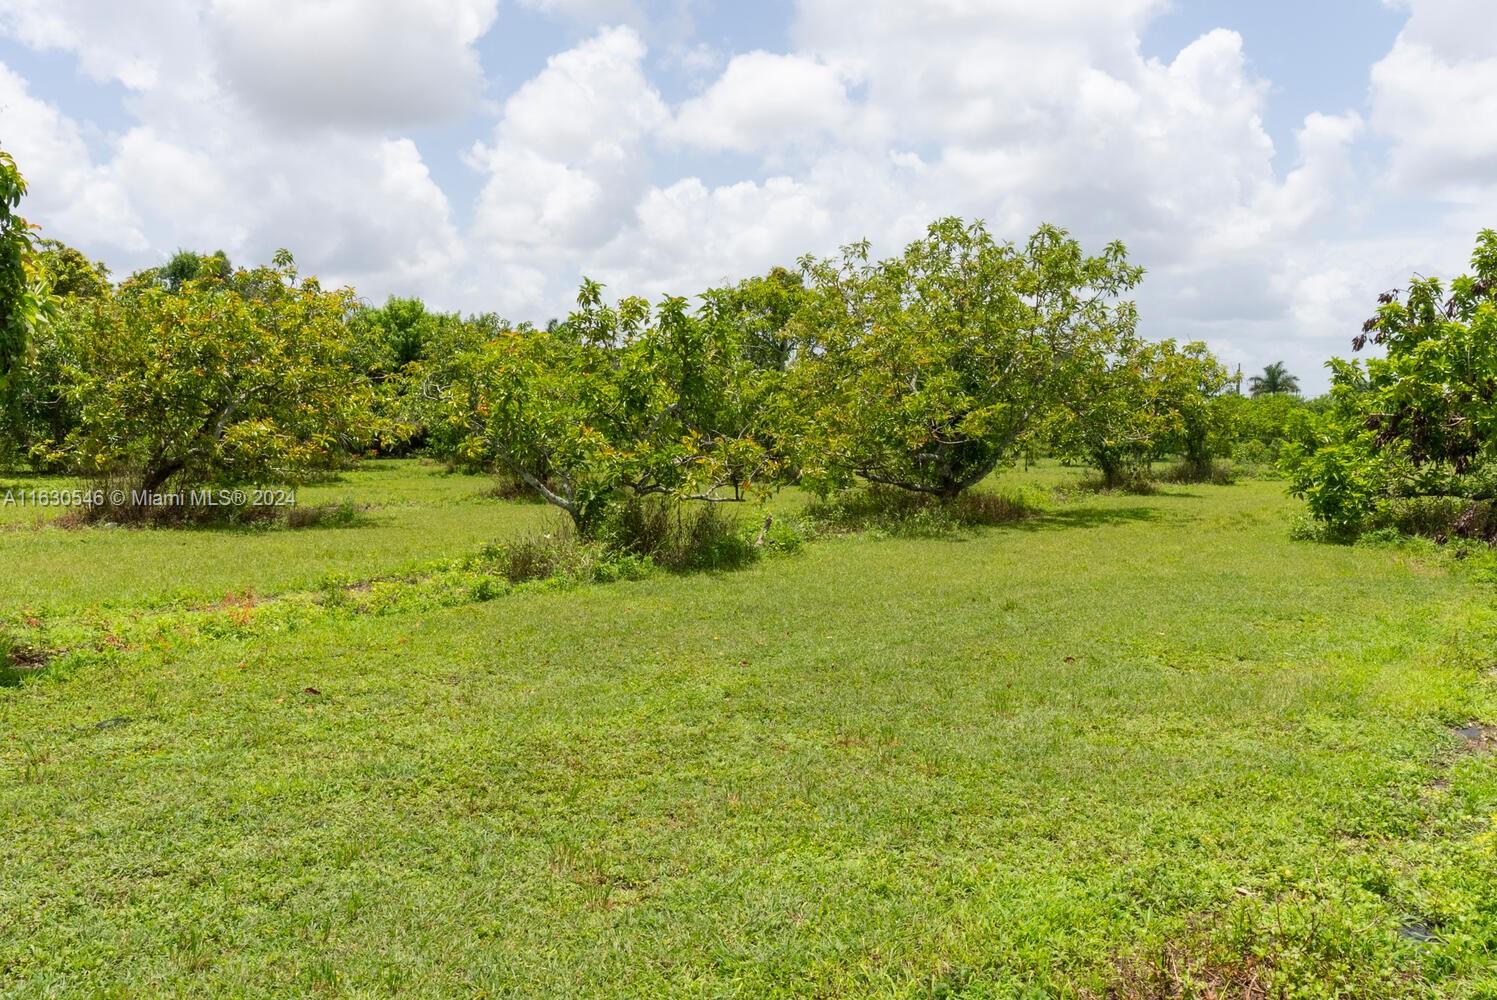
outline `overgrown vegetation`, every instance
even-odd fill
[[[1296,495],[1304,497],[1312,514],[1333,534],[1346,538],[1378,525],[1410,526],[1436,537],[1473,537],[1490,541],[1487,507],[1497,494],[1497,306],[1497,231],[1483,231],[1472,258],[1472,273],[1452,280],[1448,289],[1438,278],[1414,278],[1407,290],[1383,293],[1377,314],[1368,320],[1353,347],[1382,346],[1387,356],[1360,361],[1334,360],[1329,409],[1298,425],[1283,460]]]

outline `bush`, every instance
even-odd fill
[[[1430,538],[1440,542],[1463,539],[1492,543],[1497,542],[1497,511],[1491,501],[1474,501],[1460,496],[1424,496],[1393,499],[1366,520],[1363,528],[1370,531],[1391,530],[1401,534]]]
[[[1076,483],[1076,488],[1085,492],[1117,492],[1145,496],[1152,495],[1158,492],[1158,483],[1149,469],[1138,469],[1114,475],[1110,480],[1105,475],[1097,474],[1083,475]]]
[[[594,577],[596,568],[605,558],[598,545],[582,543],[569,529],[555,532],[541,533],[486,546],[480,557],[481,566],[514,584],[554,578],[587,579]]]
[[[983,492],[967,492],[950,501],[894,488],[876,485],[834,494],[827,499],[814,501],[806,508],[807,517],[820,528],[836,532],[876,531],[901,536],[925,536],[946,534],[971,527],[1011,523],[1038,513],[1038,505],[1022,494],[1008,495]]]
[[[754,543],[741,531],[736,518],[724,513],[717,505],[703,504],[684,505],[660,499],[642,499],[620,504],[611,513],[603,532],[605,544],[613,551],[649,558],[655,564],[673,571],[734,568],[752,561],[756,556]]]
[[[544,498],[532,487],[517,476],[502,471],[496,478],[495,485],[483,494],[486,498],[510,502],[530,503],[539,504],[545,502]],[[469,468],[449,464],[449,470],[479,474],[488,470]]]
[[[1217,462],[1209,462],[1204,465],[1183,461],[1170,467],[1159,475],[1160,481],[1173,484],[1196,484],[1231,485],[1236,482],[1237,472],[1232,466]]]
[[[1494,483],[1490,468],[1497,465],[1497,408],[1493,404],[1497,373],[1497,230],[1483,230],[1472,258],[1473,272],[1445,284],[1436,278],[1414,277],[1407,289],[1385,292],[1353,344],[1355,351],[1379,344],[1385,355],[1362,362],[1333,359],[1330,403],[1323,413],[1293,422],[1281,459],[1295,495],[1305,499],[1313,515],[1343,532],[1406,522],[1419,531],[1484,539],[1490,535],[1489,511],[1477,503],[1491,500]],[[1451,519],[1461,497],[1468,504]]]

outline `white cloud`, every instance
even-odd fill
[[[467,47],[492,19],[493,0],[453,0],[442,5],[385,2],[384,19],[367,19],[367,6],[341,2],[298,3],[286,18],[282,5],[231,0],[215,4],[157,0],[164,24],[100,0],[0,0],[0,26],[32,46],[74,51],[86,72],[129,88],[126,107],[139,122],[118,134],[92,137],[102,156],[92,159],[79,126],[53,107],[34,100],[14,73],[0,73],[0,132],[34,186],[28,209],[55,235],[111,261],[119,273],[156,262],[181,246],[226,250],[239,262],[263,262],[280,245],[296,251],[306,272],[376,287],[446,294],[459,282],[451,272],[465,256],[445,195],[432,179],[419,150],[410,139],[346,131],[341,125],[372,125],[375,115],[392,121],[411,112],[420,97],[374,111],[350,90],[368,87],[379,101],[391,96],[379,87],[433,81],[446,86],[477,71],[462,64]],[[226,23],[245,28],[236,45],[284,47],[259,72],[295,82],[300,107],[280,109],[279,124],[261,108],[248,112],[238,79],[215,62],[212,40]],[[406,55],[420,61],[401,63],[401,37],[415,38]],[[318,47],[295,44],[292,36],[308,31]],[[325,46],[329,37],[352,38],[347,47]],[[287,120],[309,127],[288,131]]]
[[[210,29],[224,84],[271,121],[381,127],[422,124],[457,115],[471,106],[481,92],[483,77],[474,42],[491,27],[498,0],[300,0],[294,3],[268,3],[264,0],[212,0]]]
[[[1410,18],[1389,54],[1372,67],[1372,123],[1393,142],[1392,178],[1405,192],[1434,187],[1435,193],[1465,200],[1497,188],[1497,131],[1490,124],[1497,121],[1497,39],[1490,27],[1493,10],[1489,0],[1412,0]]]
[[[646,140],[669,120],[668,109],[642,70],[645,46],[632,28],[608,28],[573,48],[550,58],[545,68],[507,100],[492,145],[479,144],[469,155],[469,163],[488,175],[477,204],[472,231],[486,257],[499,271],[498,304],[505,310],[553,308],[563,302],[586,252],[604,246],[631,218],[635,203],[647,188]],[[536,278],[537,267],[558,279],[553,284]]]
[[[653,297],[665,294],[687,295],[781,264],[791,264],[808,246],[835,238],[834,216],[821,201],[818,189],[787,177],[772,177],[762,183],[747,181],[710,188],[694,177],[648,191],[639,204],[635,224],[602,251],[597,276],[616,287]]]
[[[0,0],[0,30],[34,48],[63,50],[76,54],[82,71],[98,80],[117,81],[133,91],[144,92],[169,85],[179,87],[202,58],[201,32],[202,4],[193,0],[150,0],[149,5],[126,4],[108,0]]]
[[[586,24],[624,24],[637,25],[645,20],[643,12],[634,0],[519,0],[520,6]]]
[[[147,245],[139,218],[133,209],[127,187],[107,165],[95,164],[78,124],[53,105],[33,97],[25,81],[0,62],[0,136],[4,137],[4,148],[14,156],[29,181],[29,195],[22,209],[32,222],[42,225],[43,236],[68,239],[87,237],[92,245],[117,252],[140,251]]]
[[[833,69],[810,58],[757,51],[734,57],[719,78],[702,95],[686,102],[678,111],[672,133],[681,143],[742,152],[762,151],[793,143],[802,143],[834,135],[848,123],[852,113],[843,81]]]

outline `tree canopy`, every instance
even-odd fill
[[[1432,495],[1489,501],[1497,492],[1492,470],[1497,454],[1497,230],[1481,232],[1471,260],[1472,272],[1446,284],[1434,277],[1414,277],[1406,291],[1389,291],[1380,296],[1378,308],[1352,344],[1357,351],[1377,344],[1387,351],[1384,358],[1332,361],[1331,409],[1302,427],[1284,458],[1295,492],[1305,497],[1314,515],[1341,530],[1353,529],[1395,499]]]
[[[353,449],[372,429],[368,387],[349,364],[343,325],[353,304],[349,291],[324,292],[315,280],[297,281],[292,265],[219,276],[215,269],[174,289],[164,285],[94,303],[84,318],[88,333],[66,395],[79,412],[78,425],[66,443],[83,472],[126,480],[141,491],[158,491],[179,480],[191,484],[291,484]]]
[[[947,218],[933,224],[898,257],[873,262],[866,242],[845,247],[840,259],[801,261],[810,293],[796,320],[804,357],[793,373],[790,409],[797,460],[808,484],[822,491],[846,486],[853,477],[949,499],[974,485],[1000,465],[1012,461],[1042,429],[1049,409],[1072,393],[1098,358],[1133,334],[1137,309],[1120,296],[1138,284],[1143,270],[1128,263],[1125,247],[1115,242],[1091,257],[1064,230],[1044,225],[1021,247],[995,241],[982,224]]]
[[[569,515],[583,536],[596,535],[616,502],[653,495],[712,502],[740,500],[761,481],[772,479],[776,465],[758,439],[761,415],[753,407],[756,376],[729,326],[691,312],[683,298],[665,297],[654,310],[642,299],[627,296],[614,307],[604,303],[600,284],[585,280],[578,294],[578,307],[566,321],[549,328],[506,331],[465,358],[473,377],[454,380],[446,392],[452,420],[470,422],[499,465]]]
[[[25,352],[31,329],[38,317],[45,301],[45,289],[35,272],[33,260],[34,249],[31,226],[15,211],[28,188],[11,155],[0,149],[0,394],[4,391],[11,372]]]

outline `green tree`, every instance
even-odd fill
[[[1170,355],[1167,377],[1173,381],[1178,405],[1179,431],[1167,447],[1181,456],[1187,476],[1202,480],[1211,478],[1217,458],[1230,452],[1232,428],[1228,419],[1232,378],[1227,370],[1202,342],[1190,342]]]
[[[28,188],[11,155],[0,149],[0,399],[4,396],[13,369],[25,355],[31,330],[42,314],[47,298],[45,288],[35,271],[33,242],[30,224],[15,211]]]
[[[1290,374],[1283,362],[1275,362],[1265,367],[1263,374],[1252,376],[1249,380],[1250,395],[1255,398],[1264,396],[1283,395],[1298,395],[1300,391],[1298,378]]]
[[[394,354],[385,352],[383,334],[377,332],[375,348],[361,355],[381,394],[381,405],[392,409],[410,447],[419,447],[452,466],[474,472],[493,471],[495,461],[483,432],[481,359],[483,347],[514,328],[507,321],[493,313],[462,318],[454,314],[428,315],[433,321],[424,333],[420,355],[392,375],[387,368],[394,363]],[[386,358],[385,364],[368,364],[369,356]]]
[[[390,296],[382,307],[359,309],[351,325],[357,336],[367,341],[368,363],[371,376],[381,380],[397,374],[410,365],[425,358],[429,343],[434,339],[437,327],[447,318],[428,310],[420,298]]]
[[[499,465],[569,515],[582,536],[595,538],[616,505],[650,495],[710,502],[742,501],[755,486],[772,481],[776,466],[756,437],[758,415],[745,409],[743,385],[755,377],[737,342],[724,327],[689,313],[684,299],[666,297],[654,311],[642,298],[624,298],[616,307],[603,304],[600,284],[585,280],[578,295],[578,308],[566,321],[546,330],[506,331],[465,357],[472,381],[453,380],[445,394],[453,421],[467,423]]]
[[[1229,443],[1231,457],[1236,461],[1250,465],[1274,465],[1278,461],[1283,445],[1292,438],[1297,419],[1313,410],[1317,403],[1295,395],[1279,394],[1250,397],[1227,392],[1217,402]]]
[[[80,360],[79,348],[97,305],[108,300],[100,297],[69,295],[58,300],[45,323],[38,324],[32,335],[30,349],[12,373],[11,391],[13,436],[16,449],[37,469],[43,471],[65,471],[70,461],[63,443],[78,425],[78,406],[69,396],[69,387]]]
[[[898,257],[871,263],[867,242],[845,248],[840,260],[802,260],[810,293],[795,322],[802,341],[784,406],[785,438],[793,442],[806,485],[820,492],[845,487],[856,477],[950,500],[1014,458],[1041,433],[1055,410],[1095,368],[1097,359],[1131,336],[1137,322],[1135,305],[1118,297],[1138,283],[1143,269],[1128,264],[1123,244],[1112,243],[1099,256],[1089,256],[1062,230],[1044,225],[1020,248],[993,240],[983,225],[950,218],[936,222]]]
[[[1186,441],[1194,425],[1210,425],[1211,396],[1218,391],[1220,366],[1201,343],[1190,343],[1182,349],[1172,340],[1149,342],[1128,337],[1107,355],[1096,355],[1064,406],[1057,443],[1060,454],[1085,461],[1099,471],[1106,486],[1117,486],[1146,473],[1150,463],[1161,451]]]
[[[702,298],[716,321],[730,325],[743,342],[743,355],[752,364],[762,369],[784,372],[790,364],[796,344],[791,322],[806,300],[807,291],[801,274],[782,267],[774,267],[766,275],[753,277],[729,287],[709,290]]]
[[[287,265],[235,273],[227,283],[216,272],[184,282],[174,292],[164,285],[109,299],[91,300],[66,397],[78,410],[78,425],[65,444],[75,464],[85,473],[122,480],[147,493],[178,485],[293,484],[357,447],[375,429],[367,380],[350,365],[344,323],[353,306],[351,291],[323,291],[314,279],[296,282],[294,267]]]
[[[36,268],[52,294],[60,298],[93,298],[105,296],[111,293],[108,268],[101,262],[90,261],[82,252],[57,240],[43,239],[36,242]]]
[[[1377,311],[1352,344],[1357,351],[1374,344],[1384,347],[1387,356],[1362,362],[1333,359],[1329,409],[1304,423],[1282,459],[1295,493],[1306,499],[1313,514],[1335,528],[1351,532],[1395,498],[1439,496],[1488,501],[1497,491],[1494,462],[1497,458],[1497,230],[1480,233],[1472,259],[1472,273],[1453,279],[1448,288],[1437,278],[1413,278],[1406,292],[1383,293]]]
[[[129,276],[121,285],[121,293],[132,294],[149,289],[160,289],[175,294],[184,290],[190,283],[204,281],[231,282],[237,275],[242,279],[253,280],[258,271],[236,271],[223,250],[205,253],[179,249],[167,262],[159,266],[140,270]]]

